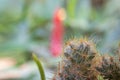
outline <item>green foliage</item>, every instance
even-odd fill
[[[98,78],[97,80],[104,80],[102,76],[98,75],[97,79]]]
[[[18,63],[22,64],[27,61],[28,57],[29,56],[30,56],[31,51],[35,51],[38,50],[38,47],[43,45],[44,47],[48,49],[48,45],[51,28],[53,24],[52,21],[53,14],[56,8],[60,6],[61,7],[65,8],[67,14],[67,18],[64,23],[64,27],[66,28],[65,36],[68,40],[72,36],[77,37],[86,36],[90,36],[93,40],[94,36],[96,41],[100,41],[99,46],[99,50],[100,48],[101,52],[105,52],[109,48],[111,51],[112,49],[120,39],[119,35],[120,29],[119,25],[120,19],[120,5],[119,7],[120,0],[1,0],[0,3],[0,57],[6,57],[4,56],[14,57]],[[77,56],[81,58],[79,59],[84,59],[79,56]],[[34,47],[35,50],[31,49]],[[98,1],[102,1],[102,3],[100,2]],[[79,61],[78,58],[77,61]]]
[[[71,19],[75,18],[75,14],[76,4],[78,0],[67,0],[67,11],[69,18],[73,18]]]

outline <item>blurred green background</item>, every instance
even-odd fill
[[[76,37],[78,38],[83,37],[87,37],[95,42],[100,53],[110,53],[115,51],[115,47],[119,45],[118,44],[120,40],[120,4],[119,6],[120,0],[0,0],[0,60],[5,61],[3,58],[11,58],[16,63],[11,66],[4,69],[1,68],[5,67],[1,65],[0,74],[0,79],[5,78],[8,80],[12,80],[16,78],[16,80],[38,80],[39,78],[38,72],[36,66],[32,60],[31,55],[32,53],[36,53],[42,60],[46,67],[46,74],[50,76],[48,77],[52,77],[52,76],[51,72],[49,75],[49,71],[50,71],[54,71],[55,66],[56,67],[58,59],[51,57],[50,53],[49,52],[49,41],[51,31],[53,24],[52,20],[53,14],[57,7],[61,7],[65,9],[67,17],[66,18],[64,22],[65,34],[64,39],[65,41],[71,38]],[[12,76],[12,72],[13,73],[21,75],[18,77],[15,75]],[[10,76],[10,73],[12,77],[7,76],[9,72]],[[7,64],[7,60],[5,63]],[[21,68],[22,65],[22,70]],[[7,75],[2,75],[5,74]]]

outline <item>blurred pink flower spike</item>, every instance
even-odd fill
[[[63,8],[59,8],[55,10],[57,11],[54,12],[53,19],[53,26],[50,38],[51,38],[50,47],[50,49],[52,56],[57,57],[62,53],[62,45],[64,33],[63,20],[64,20],[66,16],[65,15],[65,10]]]

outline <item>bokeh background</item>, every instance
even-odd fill
[[[92,40],[97,44],[98,51],[102,54],[108,53],[110,54],[116,50],[114,49],[118,46],[120,39],[120,4],[119,6],[120,0],[0,0],[0,80],[2,79],[13,80],[39,80],[39,73],[36,64],[33,62],[32,57],[32,53],[34,53],[39,57],[42,62],[44,66],[46,75],[48,80],[51,78],[56,70],[56,67],[60,59],[59,58],[55,58],[51,55],[49,50],[50,36],[52,29],[54,23],[53,22],[54,11],[55,11],[57,7],[61,7],[65,9],[66,14],[66,18],[63,23],[65,31],[64,38],[64,42],[74,37],[79,38],[83,37],[87,37]]]

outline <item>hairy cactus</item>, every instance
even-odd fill
[[[65,46],[63,51],[64,55],[63,53],[63,59],[60,63],[60,65],[58,71],[52,80],[97,80],[97,76],[100,74],[96,71],[96,65],[98,65],[99,61],[99,54],[97,52],[94,44],[86,39],[75,39],[68,41]]]
[[[90,41],[86,39],[74,39],[67,42],[64,47],[63,53],[62,60],[59,65],[58,67],[59,67],[57,72],[52,79],[53,80],[120,80],[120,44],[114,56],[106,55],[101,56],[97,51],[95,45]],[[45,77],[43,69],[41,63],[34,55],[33,58],[37,64],[41,74],[41,79],[44,80],[45,80]]]
[[[116,54],[113,55],[115,56],[105,55],[101,56],[96,50],[95,46],[92,42],[87,40],[88,39],[83,39],[77,40],[79,39],[74,39],[69,41],[68,41],[65,46],[63,52],[63,58],[62,56],[63,60],[60,63],[60,65],[58,71],[52,80],[120,80],[120,46],[117,50]]]
[[[120,49],[119,47],[115,55],[113,56],[105,56],[105,54],[102,58],[102,61],[101,66],[95,68],[100,72],[101,76],[103,76],[104,79],[111,80],[120,80]]]

